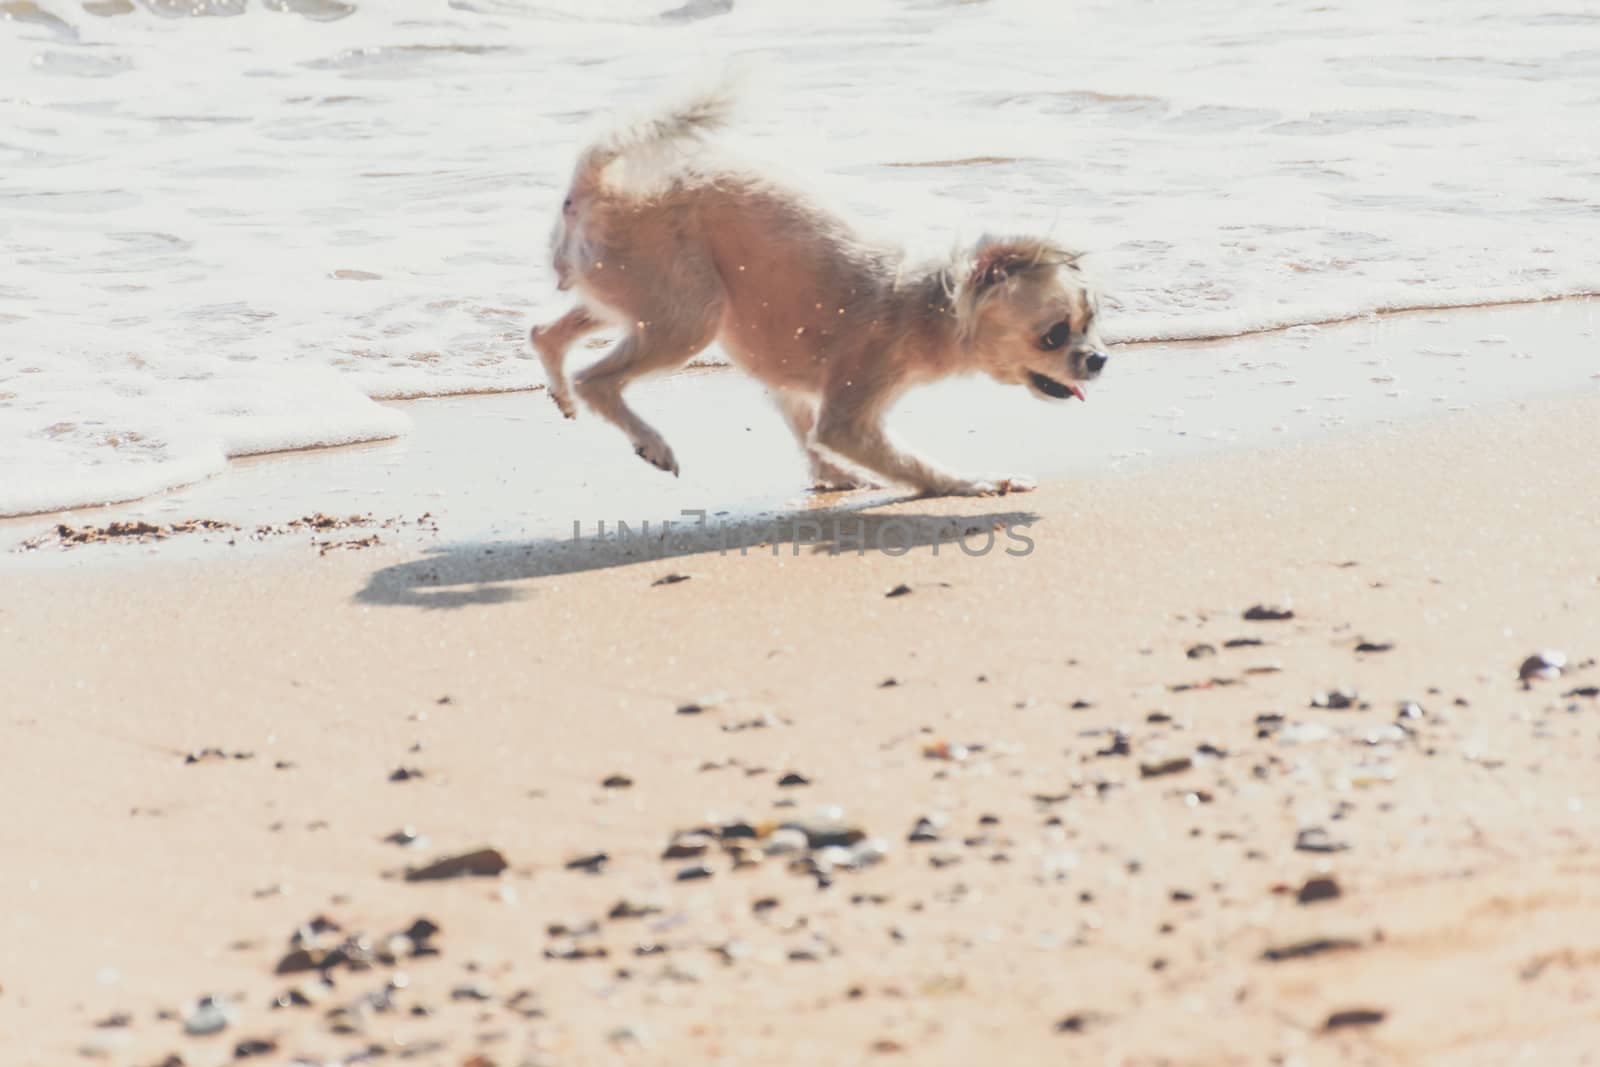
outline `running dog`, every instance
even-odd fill
[[[779,407],[809,459],[815,489],[870,487],[873,478],[910,487],[926,495],[986,495],[1034,488],[1026,477],[966,477],[944,470],[896,445],[882,427],[887,408],[908,387],[974,370],[1052,400],[1085,399],[1084,387],[1108,362],[1096,332],[1096,300],[1077,268],[1078,255],[1041,238],[986,236],[947,262],[916,267],[898,251],[866,243],[843,221],[801,194],[713,157],[704,136],[725,125],[733,100],[729,89],[699,95],[666,115],[613,133],[581,153],[552,235],[552,259],[560,290],[576,290],[579,301],[568,313],[529,334],[546,371],[550,396],[567,418],[576,416],[572,393],[627,435],[639,457],[676,476],[679,465],[666,441],[626,403],[622,392],[634,378],[682,365],[713,342],[775,392]],[[569,383],[563,362],[574,341],[606,326],[626,332],[608,353]]]

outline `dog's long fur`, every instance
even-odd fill
[[[969,478],[946,472],[897,446],[883,431],[883,415],[903,389],[947,375],[979,370],[1002,382],[1026,385],[1047,400],[1083,395],[1082,383],[1098,375],[1106,360],[1095,333],[1095,302],[1078,274],[1077,255],[1042,239],[984,237],[973,249],[941,264],[912,268],[896,250],[870,245],[810,199],[751,172],[714,162],[702,139],[725,123],[733,105],[731,90],[719,88],[659,117],[620,130],[588,147],[580,156],[552,236],[552,260],[561,290],[576,289],[580,302],[561,318],[529,334],[546,369],[551,397],[568,418],[576,414],[563,364],[572,342],[609,324],[627,332],[604,357],[578,375],[573,387],[586,406],[624,430],[640,456],[665,471],[679,472],[671,447],[623,401],[622,390],[634,377],[679,366],[713,342],[776,392],[780,408],[809,458],[816,487],[855,488],[877,477],[933,495],[984,494],[1032,487],[1024,478]]]

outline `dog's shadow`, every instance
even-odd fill
[[[529,590],[518,582],[623,567],[637,563],[715,554],[757,560],[805,554],[840,556],[875,554],[902,556],[917,550],[974,557],[1000,553],[1018,557],[1030,554],[1034,543],[1027,529],[1039,516],[1030,511],[999,511],[974,514],[870,513],[873,503],[722,521],[691,522],[636,529],[577,530],[571,538],[457,544],[430,549],[423,558],[378,569],[354,598],[362,604],[447,609],[506,603],[522,598]],[[660,577],[655,584],[669,584],[675,576]]]

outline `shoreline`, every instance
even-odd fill
[[[1047,404],[985,380],[962,379],[915,390],[897,408],[890,424],[905,441],[953,468],[1061,479],[1226,451],[1240,453],[1362,428],[1393,428],[1438,414],[1487,409],[1515,400],[1586,393],[1600,389],[1593,339],[1600,334],[1600,299],[1430,315],[1426,313],[1238,340],[1124,346],[1086,404]],[[413,432],[395,440],[242,457],[217,478],[128,503],[0,519],[0,572],[40,565],[50,553],[17,553],[14,547],[63,523],[218,521],[247,529],[278,526],[322,512],[371,516],[371,527],[431,514],[443,540],[481,540],[570,530],[572,522],[672,517],[689,508],[749,517],[808,510],[824,499],[804,492],[804,465],[760,385],[735,369],[695,368],[640,384],[637,403],[684,453],[684,478],[666,478],[629,457],[619,434],[591,416],[564,421],[536,390],[392,402],[411,416]],[[886,491],[847,495],[837,501],[877,504],[904,494]],[[127,547],[101,546],[96,551],[128,557]],[[180,538],[162,546],[197,545]]]

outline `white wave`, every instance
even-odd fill
[[[543,0],[144,0],[128,14],[101,16],[66,0],[41,0],[0,30],[0,514],[137,496],[215,473],[232,454],[381,437],[404,431],[402,417],[368,398],[534,387],[542,377],[526,357],[525,328],[554,296],[544,251],[549,216],[580,140],[604,112],[633,109],[734,59],[763,73],[734,141],[824,191],[871,230],[935,255],[986,230],[1040,230],[1085,250],[1111,304],[1105,331],[1114,340],[1217,336],[1406,307],[1459,305],[1600,291],[1593,115],[1600,98],[1600,20],[1550,0],[1394,4],[1391,0],[1306,0],[1242,9],[1230,0],[946,3],[938,0],[813,0],[807,3]]]

